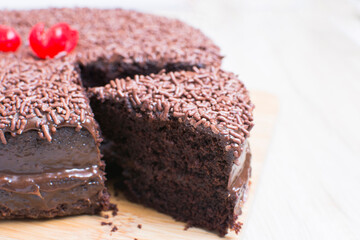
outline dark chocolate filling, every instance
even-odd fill
[[[50,172],[34,174],[1,174],[0,179],[0,190],[7,192],[22,199],[21,201],[14,201],[11,199],[6,197],[7,195],[3,195],[0,202],[14,211],[17,211],[26,208],[35,208],[41,210],[47,210],[55,208],[59,204],[76,202],[79,198],[89,198],[103,189],[103,178],[99,169],[97,166],[93,166],[82,169],[63,169],[53,170]],[[78,187],[87,188],[92,192],[85,191],[77,197],[75,194],[63,196],[63,197],[59,199],[53,198],[60,193],[70,192]]]

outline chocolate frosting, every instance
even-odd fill
[[[26,208],[33,208],[39,210],[48,210],[53,208],[60,204],[71,203],[75,202],[83,198],[87,199],[101,192],[104,187],[102,174],[97,165],[83,169],[60,169],[49,172],[38,174],[6,174],[2,173],[0,176],[0,192],[2,192],[0,198],[1,202],[0,205],[4,205],[13,211]],[[9,194],[21,200],[15,201],[8,197]],[[85,191],[80,189],[87,186],[88,189]],[[61,196],[61,193],[66,193],[65,195]]]
[[[99,172],[98,166],[94,165],[94,166],[83,169],[62,169],[54,170],[45,173],[35,174],[6,174],[2,173],[0,177],[0,189],[13,192],[24,194],[30,194],[38,196],[43,199],[41,192],[50,192],[54,191],[70,189],[88,182],[92,179],[97,178],[99,182],[103,180],[101,175]]]

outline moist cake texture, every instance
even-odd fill
[[[253,106],[244,85],[234,74],[221,70],[221,55],[218,47],[198,30],[176,20],[121,9],[105,10],[76,8],[72,9],[49,9],[25,11],[0,11],[0,22],[15,28],[25,40],[33,24],[44,22],[47,28],[58,22],[66,22],[73,28],[79,31],[79,44],[72,53],[45,60],[37,59],[25,43],[16,53],[0,54],[0,218],[45,218],[86,213],[92,214],[107,208],[109,196],[105,188],[104,163],[100,159],[100,146],[104,161],[113,166],[111,174],[121,179],[119,184],[128,198],[168,214],[179,220],[187,222],[189,226],[199,226],[225,235],[230,227],[237,231],[240,226],[236,220],[246,196],[251,169],[250,164],[251,153],[247,141],[253,122],[252,112]],[[100,137],[98,122],[102,133]]]

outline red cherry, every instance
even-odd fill
[[[65,52],[69,53],[76,47],[78,40],[78,32],[70,28],[70,26],[66,23],[59,23],[52,26],[49,30],[45,32],[43,23],[37,23],[32,29],[29,36],[29,40],[30,46],[36,55],[40,58],[44,59],[48,57],[53,58],[61,52]]]
[[[14,52],[17,50],[21,43],[21,40],[19,34],[12,28],[7,26],[1,25],[0,26],[0,51],[5,52]]]

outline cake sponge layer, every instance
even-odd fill
[[[99,163],[99,151],[92,135],[85,129],[78,131],[70,127],[64,127],[59,129],[53,134],[51,142],[46,141],[40,137],[37,131],[29,131],[15,137],[11,137],[9,133],[6,134],[7,144],[0,144],[0,173],[40,173],[55,169],[85,168]]]

